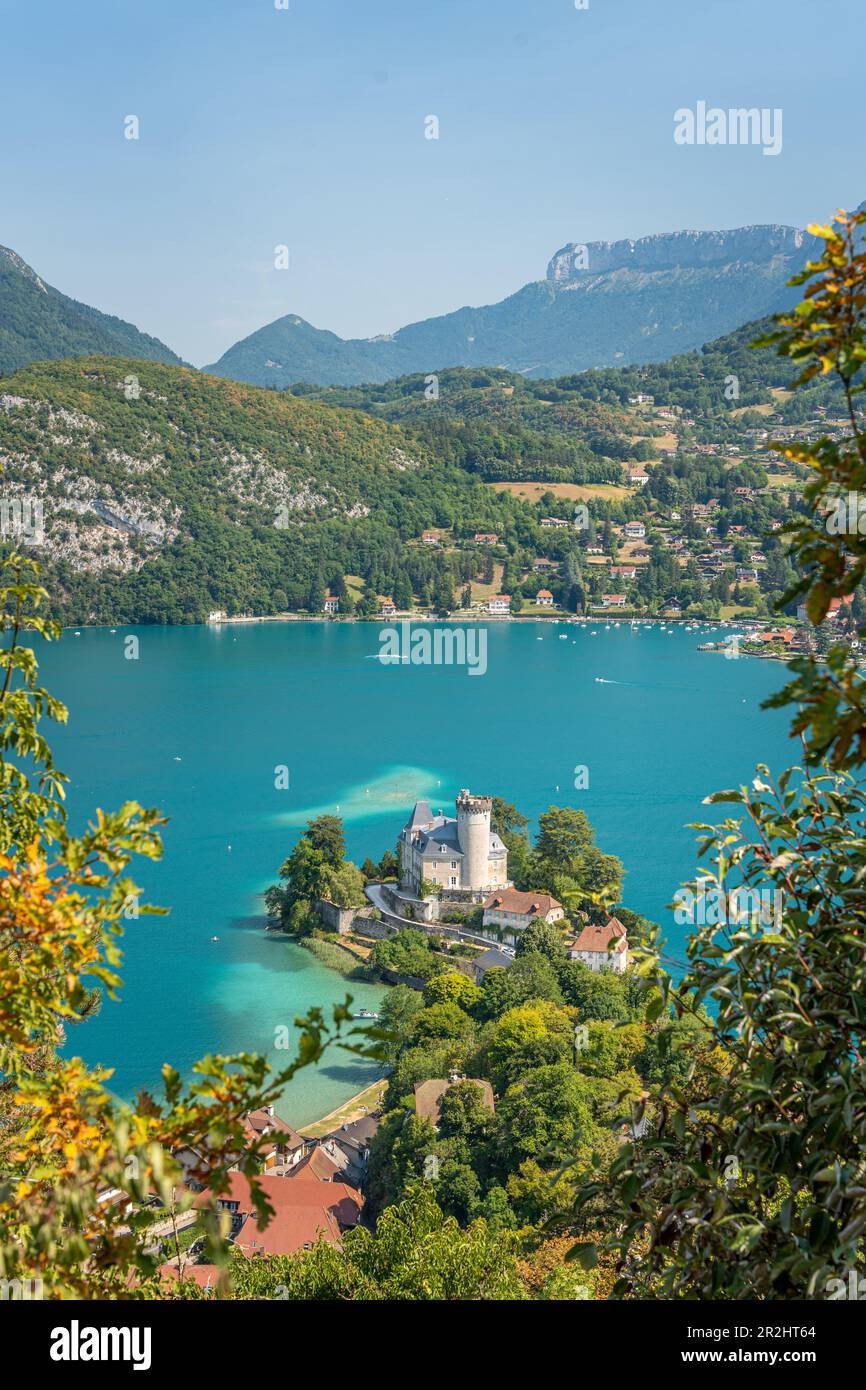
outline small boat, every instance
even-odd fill
[[[220,941],[220,937],[215,935],[214,935],[210,938],[211,942],[215,943]]]
[[[355,1016],[356,1018],[373,1020],[377,1020],[379,1017],[378,1013],[365,1009],[361,1009]]]

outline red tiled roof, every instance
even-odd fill
[[[292,1151],[303,1146],[304,1141],[300,1134],[277,1115],[272,1115],[266,1110],[261,1108],[248,1112],[244,1117],[244,1126],[251,1138],[272,1137],[274,1146],[284,1147]],[[268,1149],[265,1145],[263,1151],[267,1153]]]
[[[323,1149],[317,1145],[293,1170],[288,1176],[293,1180],[295,1175],[315,1179],[322,1182],[330,1182],[338,1178],[342,1171],[340,1165]]]
[[[537,916],[543,916],[552,909],[561,907],[560,903],[551,895],[544,893],[535,893],[512,889],[506,889],[495,893],[486,899],[483,905],[485,910],[492,909]]]
[[[598,952],[608,954],[609,944],[613,941],[617,941],[614,951],[619,952],[627,948],[627,939],[625,927],[615,918],[610,918],[607,923],[601,926],[589,925],[583,929],[574,944],[572,950],[577,951]]]
[[[177,1267],[169,1262],[159,1267],[159,1273],[162,1279],[167,1282],[173,1281],[177,1283],[188,1280],[193,1280],[201,1289],[210,1290],[215,1288],[218,1282],[220,1271],[218,1266],[211,1264],[195,1264],[187,1261],[184,1266],[182,1278]]]
[[[274,1212],[266,1226],[259,1226],[252,1199],[248,1180],[239,1172],[229,1172],[229,1190],[220,1196],[219,1201],[237,1203],[237,1213],[241,1223],[235,1237],[235,1243],[247,1257],[291,1254],[315,1243],[320,1236],[333,1245],[339,1244],[342,1231],[357,1225],[364,1200],[357,1191],[344,1183],[322,1182],[318,1178],[262,1176],[258,1180]],[[210,1194],[200,1193],[193,1204],[201,1208],[209,1203]]]

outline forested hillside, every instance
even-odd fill
[[[403,541],[430,525],[492,526],[499,516],[519,514],[522,504],[502,499],[392,426],[363,415],[204,376],[192,370],[119,359],[93,358],[29,366],[0,383],[0,452],[7,495],[43,501],[45,542],[39,547],[56,613],[72,621],[199,622],[213,606],[260,614],[310,606],[317,612],[326,586],[341,586],[344,573],[369,577],[384,588],[402,565],[417,592],[435,588],[443,557],[404,553]]]

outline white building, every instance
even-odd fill
[[[493,927],[497,937],[513,943],[519,934],[535,920],[552,923],[563,919],[565,914],[561,904],[551,894],[526,892],[512,888],[508,888],[490,895],[485,901],[482,923],[486,935]]]
[[[571,959],[580,961],[594,971],[608,970],[618,973],[624,972],[629,964],[629,956],[626,929],[616,918],[611,918],[603,926],[589,925],[583,929],[571,947],[569,954]]]
[[[511,599],[509,595],[494,595],[489,598],[487,606],[488,610],[491,614],[506,614],[510,613],[510,605]]]
[[[422,881],[433,882],[449,891],[468,892],[479,899],[496,889],[511,887],[507,874],[507,850],[499,837],[491,828],[492,801],[488,798],[474,795],[464,788],[456,799],[457,818],[446,817],[442,812],[434,815],[427,801],[418,801],[400,836],[401,888],[418,896]]]

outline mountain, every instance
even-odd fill
[[[428,374],[451,366],[499,366],[531,378],[553,377],[590,368],[648,362],[701,347],[705,342],[794,302],[797,294],[785,286],[818,244],[806,231],[769,224],[719,232],[683,232],[650,236],[635,241],[571,243],[558,250],[549,262],[545,279],[528,284],[498,304],[464,309],[403,327],[393,334],[365,340],[344,340],[289,314],[233,345],[207,372],[278,389],[302,381],[323,385],[378,383],[415,373]]]
[[[503,555],[564,557],[574,533],[541,528],[541,517],[567,511],[575,496],[592,497],[597,516],[640,515],[641,499],[621,487],[624,463],[661,460],[671,420],[634,402],[642,392],[688,416],[683,453],[665,463],[672,491],[688,489],[694,465],[687,442],[731,443],[749,456],[756,428],[768,425],[767,408],[792,423],[834,403],[831,385],[821,381],[785,400],[778,391],[791,377],[791,364],[770,350],[748,347],[763,324],[754,324],[693,352],[657,364],[593,370],[545,382],[495,368],[447,368],[439,375],[439,399],[428,399],[424,375],[372,386],[317,388],[301,385],[282,393],[206,376],[192,369],[123,358],[99,357],[32,364],[0,382],[0,425],[5,541],[17,506],[41,504],[43,529],[32,552],[43,566],[51,614],[71,623],[200,622],[213,607],[259,615],[320,608],[325,587],[373,602],[377,594],[442,603],[476,579],[492,556],[473,542],[477,532],[498,534]],[[716,460],[711,479],[704,459],[701,489],[756,483]],[[420,539],[431,527],[448,534],[449,541],[431,546]],[[736,410],[725,395],[732,373],[740,383]]]
[[[52,614],[71,622],[200,622],[212,607],[261,614],[304,606],[344,574],[372,574],[380,593],[401,556],[403,537],[416,536],[446,511],[462,524],[490,529],[503,505],[482,483],[433,459],[424,446],[394,426],[363,414],[209,377],[189,368],[105,356],[32,364],[0,382],[0,424],[5,540],[16,499],[36,518],[35,502],[42,506],[42,534],[31,551],[43,566]],[[410,578],[420,586],[435,580],[438,560],[419,553]]]
[[[182,361],[159,340],[141,332],[133,325],[70,298],[45,283],[33,269],[14,251],[0,245],[0,375],[8,374],[31,362],[97,354],[121,356],[178,364]]]

